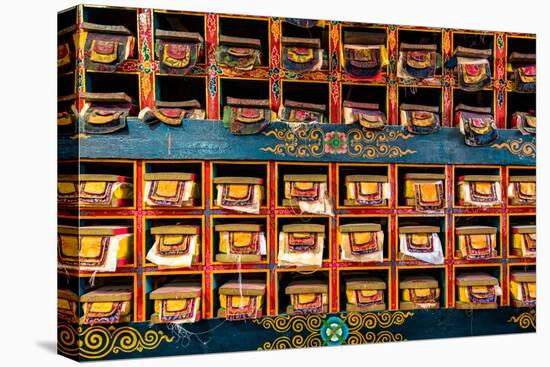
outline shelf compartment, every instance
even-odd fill
[[[211,217],[210,240],[211,247],[210,252],[211,256],[210,263],[213,264],[265,264],[269,263],[272,244],[271,244],[269,220],[268,216],[256,215],[214,215]],[[252,254],[244,255],[239,261],[239,255],[235,254],[231,254],[229,248],[225,252],[220,250],[221,240],[222,233],[235,232],[249,232],[253,237],[255,232],[246,228],[249,224],[255,226],[259,226],[258,231],[263,238],[263,242],[260,238],[253,240],[257,243],[253,246],[258,246],[258,254]],[[232,225],[237,226],[234,228],[224,228],[223,225]],[[231,245],[225,241],[225,246],[229,247]],[[252,241],[252,236],[247,240]],[[238,237],[233,240],[238,242]],[[239,231],[239,226],[243,230]]]
[[[196,265],[205,265],[205,250],[206,246],[205,227],[205,220],[203,215],[165,215],[157,216],[144,216],[142,243],[142,258],[143,262],[142,266],[155,268],[166,270],[176,270],[183,271],[192,270]],[[147,255],[151,250],[155,243],[157,235],[153,234],[151,230],[152,228],[164,226],[173,226],[180,225],[184,226],[197,227],[199,230],[192,232],[198,235],[195,245],[195,252],[191,259],[191,266],[187,267],[183,266],[169,266],[157,265],[147,258]],[[180,231],[175,231],[173,236],[183,236]],[[174,237],[174,240],[183,240]]]

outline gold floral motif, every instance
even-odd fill
[[[271,19],[271,32],[272,38],[277,40],[279,39],[280,31],[280,27],[281,23],[280,20],[275,20]]]
[[[532,141],[524,141],[522,137],[514,140],[509,140],[505,142],[501,143],[494,144],[490,147],[498,149],[506,149],[512,154],[517,156],[521,159],[526,158],[536,158],[536,143],[534,138]]]
[[[114,326],[91,326],[85,329],[81,327],[76,328],[70,324],[62,323],[58,325],[58,350],[63,354],[70,356],[79,356],[86,359],[100,359],[112,353],[130,353],[135,351],[140,352],[144,350],[155,350],[162,342],[171,343],[175,338],[166,335],[161,331],[150,329],[146,331],[142,334],[139,330],[129,326],[116,327]]]
[[[522,329],[525,329],[532,328],[536,331],[536,311],[533,309],[516,316],[513,316],[507,321],[516,324]]]

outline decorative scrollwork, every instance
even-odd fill
[[[526,158],[536,158],[536,141],[534,137],[531,141],[524,141],[523,138],[517,138],[519,139],[505,141],[507,142],[493,144],[491,147],[498,149],[506,149],[512,154],[517,156],[521,159]]]
[[[338,155],[345,154],[354,158],[366,158],[373,159],[386,157],[391,158],[417,153],[411,149],[403,149],[396,143],[400,140],[411,139],[413,135],[393,130],[375,131],[362,128],[353,128],[345,132],[333,131],[327,131],[317,126],[300,125],[296,128],[278,128],[262,132],[267,136],[272,136],[281,142],[271,146],[259,148],[260,150],[270,152],[276,155],[302,158],[319,157],[326,155]]]
[[[517,316],[513,316],[507,321],[516,324],[521,328],[524,329],[532,328],[536,331],[536,311],[533,309],[527,312],[524,312]]]
[[[386,329],[396,325],[403,325],[408,318],[413,316],[414,312],[392,311],[372,312],[361,313],[355,312],[345,313],[327,318],[327,314],[299,315],[284,315],[259,319],[252,322],[260,325],[265,329],[270,329],[282,334],[288,334],[277,337],[274,341],[265,341],[259,350],[283,349],[292,348],[301,348],[325,345],[358,344],[388,342],[406,340],[402,333],[395,333],[390,330],[373,330],[382,328]]]
[[[412,312],[395,311],[391,312],[385,311],[387,312],[369,312],[365,313],[351,312],[343,316],[347,322],[351,330],[358,330],[362,328],[373,329],[377,327],[387,328],[396,325],[403,325],[407,319],[415,314]]]
[[[314,315],[284,315],[272,318],[255,319],[253,322],[260,325],[265,329],[272,329],[280,333],[291,331],[299,333],[305,330],[311,333],[319,331],[320,328],[326,318],[326,314],[316,314]]]
[[[144,350],[154,350],[163,342],[170,343],[174,340],[174,336],[170,337],[161,332],[153,329],[146,330],[143,334],[138,330],[129,326],[124,326],[120,327],[95,325],[85,329],[68,324],[63,323],[58,325],[58,348],[61,353],[70,356],[79,356],[86,359],[100,359],[112,353],[130,353],[136,351],[141,352]]]

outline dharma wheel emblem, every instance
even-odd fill
[[[320,332],[321,338],[325,344],[330,346],[335,345],[340,345],[344,344],[348,336],[348,327],[344,321],[338,317],[331,317],[323,322]]]

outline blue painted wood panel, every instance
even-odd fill
[[[235,136],[222,126],[221,121],[203,120],[186,121],[179,127],[172,127],[162,124],[151,127],[131,117],[126,130],[112,134],[60,138],[58,149],[59,159],[94,158],[156,159],[201,159],[305,161],[440,164],[519,165],[536,165],[536,137],[525,136],[515,129],[499,130],[499,138],[494,144],[484,147],[466,147],[458,128],[444,128],[437,133],[429,135],[410,135],[398,126],[391,126],[382,131],[371,131],[355,125],[317,124],[292,128],[283,123],[274,123],[262,134],[247,136]]]

